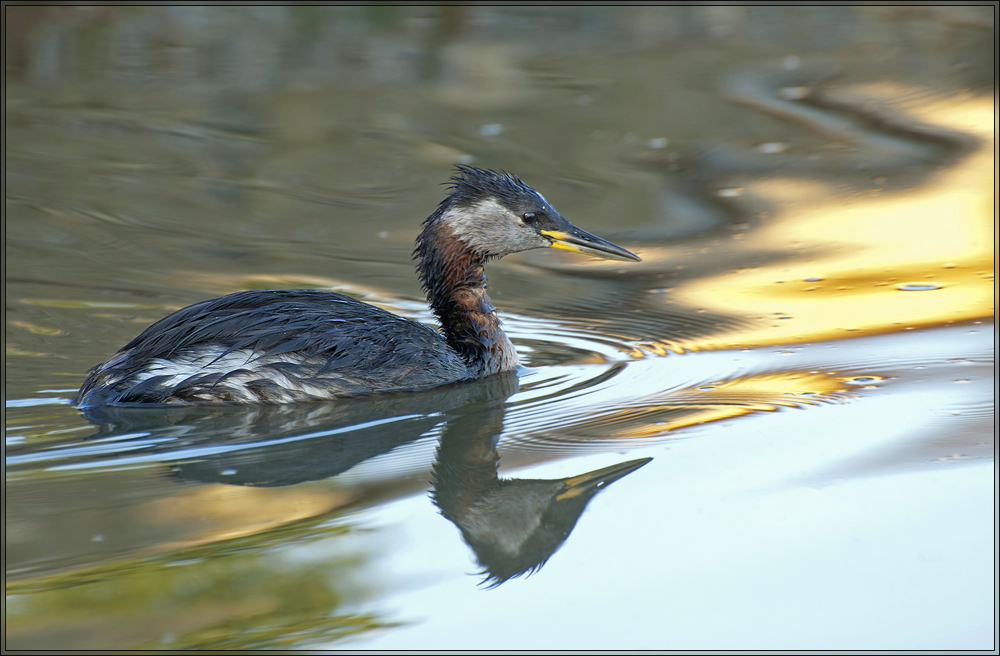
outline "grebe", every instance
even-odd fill
[[[451,180],[451,192],[424,222],[414,250],[419,278],[442,332],[338,293],[314,290],[244,291],[190,305],[156,322],[103,363],[91,369],[74,402],[79,407],[140,404],[285,403],[322,400],[382,392],[419,390],[482,377],[517,368],[518,358],[489,300],[484,267],[489,260],[520,251],[549,247],[611,259],[640,262],[636,254],[582,231],[569,223],[537,192],[510,173],[460,166]]]

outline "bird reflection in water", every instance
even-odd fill
[[[85,414],[100,429],[84,443],[118,443],[120,457],[135,457],[137,450],[148,454],[150,459],[168,463],[178,480],[271,487],[332,478],[375,456],[389,457],[396,448],[415,441],[440,424],[443,432],[432,469],[432,498],[443,516],[455,524],[482,567],[489,587],[539,569],[566,540],[590,500],[606,486],[646,464],[651,458],[633,460],[568,478],[552,480],[499,478],[499,444],[508,398],[518,390],[517,374],[509,372],[481,381],[419,393],[387,395],[311,405],[156,408],[91,408]],[[103,463],[116,460],[101,448],[90,457]]]
[[[444,516],[458,527],[465,541],[473,550],[487,578],[483,581],[492,588],[512,578],[533,573],[543,566],[568,537],[590,500],[608,485],[648,463],[651,458],[633,460],[571,477],[551,480],[535,479],[503,479],[498,476],[499,455],[494,440],[465,439],[456,435],[442,440],[434,467],[433,498]]]

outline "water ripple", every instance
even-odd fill
[[[524,365],[518,375],[494,377],[480,382],[416,394],[389,395],[304,406],[93,410],[87,416],[98,428],[84,439],[71,435],[32,437],[7,442],[8,476],[31,476],[33,471],[76,472],[168,465],[177,477],[249,485],[283,485],[351,473],[351,482],[427,473],[439,438],[448,432],[492,436],[505,454],[522,453],[507,462],[522,462],[594,450],[619,450],[633,445],[692,437],[701,433],[690,429],[748,415],[846,402],[858,396],[892,391],[902,371],[925,370],[935,375],[926,385],[935,385],[944,373],[959,381],[982,377],[993,361],[982,352],[989,331],[972,332],[961,326],[949,330],[968,337],[967,349],[936,351],[937,335],[912,333],[888,346],[883,338],[873,337],[776,351],[774,347],[729,351],[656,352],[648,347],[649,339],[627,340],[576,323],[508,315],[505,321]],[[977,398],[952,410],[971,422],[991,416],[992,404]],[[15,398],[7,402],[13,410],[24,405]],[[921,384],[918,376],[906,385]]]
[[[32,470],[79,472],[171,464],[176,475],[252,485],[279,485],[334,476],[353,469],[352,478],[396,476],[428,469],[437,439],[446,431],[489,433],[505,449],[557,454],[674,437],[674,432],[688,426],[786,407],[799,407],[835,401],[857,390],[841,376],[796,370],[774,371],[732,353],[687,353],[683,356],[650,348],[651,339],[627,340],[571,321],[559,323],[514,315],[505,320],[525,364],[518,376],[492,378],[479,383],[409,395],[392,395],[309,406],[233,408],[160,408],[89,411],[88,417],[99,428],[87,438],[25,440],[8,445],[7,464],[11,476],[29,475]]]

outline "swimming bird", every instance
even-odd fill
[[[571,225],[537,192],[511,173],[460,166],[450,181],[450,193],[424,222],[414,250],[418,276],[429,303],[440,324],[440,331],[339,293],[316,290],[243,291],[190,305],[156,322],[104,362],[91,369],[74,402],[81,407],[104,405],[231,403],[286,403],[322,400],[382,392],[413,391],[494,375],[518,367],[517,351],[502,330],[495,308],[490,302],[484,268],[489,261],[511,253],[540,248],[554,248],[614,260],[641,261],[635,254]]]

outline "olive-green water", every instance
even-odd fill
[[[5,649],[270,648],[456,649],[995,649],[995,11],[994,7],[165,7],[5,7]],[[457,163],[512,171],[543,194],[570,222],[640,254],[641,264],[599,261],[549,249],[510,256],[489,265],[490,293],[524,365],[518,374],[442,390],[322,404],[81,414],[70,402],[86,373],[158,318],[193,302],[248,288],[331,288],[431,324],[410,257],[420,223],[438,204]]]

